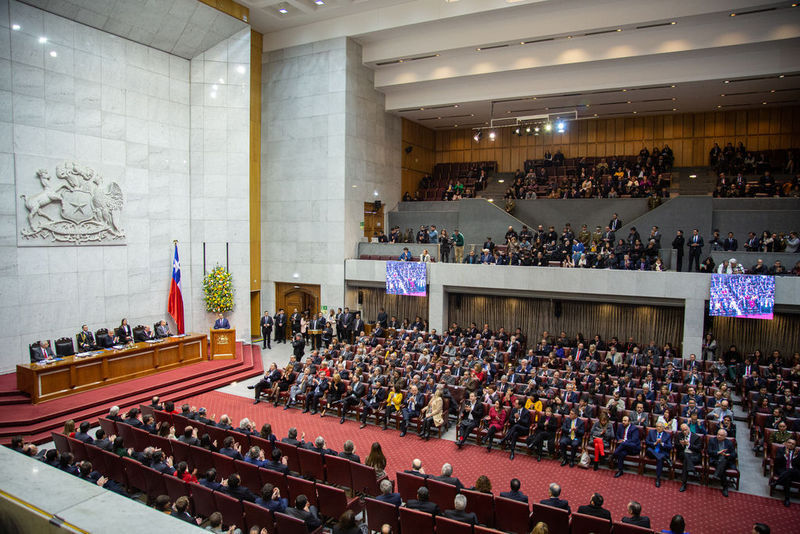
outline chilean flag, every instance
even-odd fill
[[[170,288],[168,302],[168,312],[176,323],[178,334],[184,334],[184,310],[181,285],[181,273],[177,246],[176,242],[173,264],[172,278]]]

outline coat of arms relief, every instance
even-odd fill
[[[54,179],[46,169],[38,169],[36,175],[42,190],[34,194],[20,194],[27,212],[26,225],[21,231],[21,237],[25,240],[39,240],[57,244],[124,243],[125,233],[121,223],[121,211],[124,203],[122,191],[118,183],[113,181],[104,186],[102,175],[90,168],[74,163],[66,163],[56,168]]]

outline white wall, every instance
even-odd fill
[[[205,331],[209,323],[201,300],[202,242],[209,242],[209,260],[224,263],[224,241],[230,241],[230,266],[238,287],[233,322],[243,336],[249,335],[249,266],[247,193],[248,139],[240,134],[249,128],[249,98],[234,96],[231,88],[223,105],[206,102],[204,79],[190,84],[190,62],[13,1],[0,0],[0,325],[0,372],[12,371],[17,363],[28,362],[28,344],[35,340],[74,336],[84,322],[92,329],[117,326],[123,316],[132,324],[149,324],[166,317],[174,239],[178,240],[182,263],[186,326],[188,331]],[[74,161],[92,168],[121,185],[125,199],[122,224],[128,236],[124,246],[17,247],[18,228],[15,213],[25,211],[18,189],[34,180],[36,170]],[[249,81],[249,34],[235,36],[213,51],[225,68],[244,62],[246,69],[242,84],[237,71],[225,81],[246,92]],[[9,29],[12,23],[21,25],[18,31]],[[227,138],[218,145],[220,132]]]

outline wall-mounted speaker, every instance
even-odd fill
[[[373,208],[375,212],[379,211],[381,208],[382,204],[381,200],[375,200],[374,203]]]
[[[406,147],[405,148],[405,152],[406,154],[410,154],[413,150],[413,146],[408,146]]]

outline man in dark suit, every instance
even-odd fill
[[[699,231],[696,227],[692,232],[692,236],[689,238],[688,247],[689,258],[687,271],[691,272],[693,264],[695,271],[699,272],[699,265],[700,257],[704,243],[702,236],[699,235]]]
[[[313,444],[309,442],[305,445],[307,449],[318,453],[322,455],[329,455],[336,456],[338,455],[336,451],[327,447],[325,440],[322,436],[318,436],[315,440]]]
[[[275,336],[275,343],[286,343],[286,326],[287,318],[283,308],[279,308],[278,313],[274,316]]]
[[[617,428],[617,446],[613,454],[617,461],[617,465],[618,469],[613,478],[620,478],[624,473],[624,461],[626,456],[631,455],[639,455],[641,448],[641,442],[639,432],[639,428],[631,423],[629,416],[625,415],[622,419],[622,423]]]
[[[571,408],[568,417],[564,418],[562,425],[562,436],[559,442],[559,445],[562,452],[562,459],[561,466],[564,466],[569,461],[570,467],[574,467],[576,455],[585,432],[585,425],[583,420],[577,417],[577,409]],[[567,448],[571,449],[569,460],[567,457]]]
[[[145,326],[142,328],[134,331],[134,341],[139,342],[143,342],[154,339],[154,335],[152,333],[149,326]]]
[[[707,452],[709,460],[709,465],[715,468],[713,477],[719,479],[721,483],[723,496],[728,497],[728,487],[726,471],[728,467],[735,465],[737,453],[735,443],[727,437],[727,432],[721,428],[717,432],[716,439],[709,439]]]
[[[342,334],[344,339],[340,339],[340,341],[345,341],[352,344],[353,338],[353,330],[352,326],[354,319],[354,315],[350,311],[348,307],[345,307],[344,312],[340,315],[340,319]]]
[[[380,308],[378,313],[377,316],[377,321],[378,325],[385,329],[388,327],[388,316],[384,309],[385,308]]]
[[[241,447],[238,442],[234,440],[233,436],[227,436],[223,442],[223,447],[219,449],[219,453],[237,460],[243,461],[243,457],[241,453]]]
[[[43,340],[39,342],[39,347],[37,348],[34,347],[31,351],[31,362],[36,362],[55,358],[55,355],[50,347],[49,341]]]
[[[790,495],[792,482],[800,480],[800,455],[796,448],[796,443],[795,439],[791,438],[784,443],[784,447],[776,453],[774,463],[774,474],[776,478],[770,481],[770,486],[775,487],[779,485],[784,489],[784,506],[790,507]]]
[[[218,313],[217,318],[214,324],[213,329],[230,329],[230,325],[229,321],[225,318],[222,313]]]
[[[309,504],[308,498],[304,495],[300,493],[295,500],[295,506],[286,509],[286,514],[298,519],[304,521],[309,532],[313,531],[322,525],[322,523],[318,516],[318,513],[316,507]]]
[[[99,428],[96,432],[94,441],[94,445],[100,448],[111,452],[112,441],[110,439],[102,428]]]
[[[402,501],[400,493],[392,492],[393,487],[391,481],[387,479],[383,479],[380,484],[381,495],[377,496],[376,499],[380,501],[392,504],[397,507],[402,506]]]
[[[227,485],[223,485],[223,492],[241,501],[245,500],[254,503],[257,497],[246,487],[241,485],[241,477],[236,473],[232,473],[227,480]]]
[[[641,512],[642,508],[640,503],[636,501],[631,501],[628,505],[627,509],[630,516],[621,518],[622,523],[630,524],[644,528],[651,529],[650,519],[646,516],[641,516]]]
[[[320,370],[317,377],[309,381],[305,399],[305,404],[303,413],[307,413],[310,411],[312,415],[317,413],[319,402],[319,400],[325,396],[327,391],[329,388],[329,381],[327,376],[324,371]]]
[[[365,331],[365,324],[361,317],[360,312],[356,312],[355,317],[353,321],[352,328],[353,336],[358,337],[361,333],[361,332]]]
[[[359,455],[355,454],[355,446],[352,440],[346,440],[343,445],[343,451],[337,455],[348,460],[356,463],[360,463],[360,459]]]
[[[85,443],[93,444],[94,440],[88,433],[90,429],[90,423],[85,421],[79,425],[79,431],[75,434],[74,438]]]
[[[359,378],[356,374],[348,387],[349,392],[342,400],[342,416],[340,420],[340,424],[345,423],[345,418],[349,409],[358,405],[366,393],[366,386]]]
[[[676,250],[677,257],[676,262],[675,271],[680,272],[681,271],[684,252],[684,248],[685,240],[682,230],[677,230],[676,236],[672,242],[672,248]]]
[[[515,397],[514,406],[509,417],[509,429],[506,434],[501,440],[500,445],[508,444],[510,447],[510,459],[514,460],[516,443],[519,436],[528,435],[530,426],[530,412],[524,408],[519,397]]]
[[[131,408],[128,412],[123,422],[127,424],[136,428],[143,428],[143,423],[140,419],[140,410],[137,408]]]
[[[386,402],[387,396],[387,390],[381,386],[380,382],[376,381],[371,384],[370,391],[363,399],[362,412],[360,418],[361,419],[360,430],[367,426],[365,425],[370,414],[379,412]]]
[[[618,218],[618,214],[614,213],[608,225],[608,226],[611,230],[616,232],[618,230],[622,227],[622,220]]]
[[[440,476],[436,476],[432,477],[434,480],[448,484],[453,485],[457,487],[459,491],[465,487],[457,477],[452,476],[453,472],[453,466],[449,463],[445,463],[442,467]]]
[[[287,464],[284,462],[281,450],[277,446],[272,449],[271,455],[271,459],[265,462],[264,466],[265,468],[279,472],[283,474],[288,474],[289,470]]]
[[[199,481],[200,484],[214,491],[220,491],[222,488],[222,484],[216,481],[217,472],[214,468],[210,468]]]
[[[297,308],[295,308],[289,319],[291,326],[292,335],[294,336],[300,332],[301,325],[301,321],[302,317]]]
[[[260,324],[263,341],[262,342],[262,348],[267,348],[271,349],[271,335],[273,328],[274,323],[274,319],[270,316],[268,311],[265,310],[264,315],[260,320]]]
[[[404,473],[410,474],[424,478],[428,478],[428,475],[424,471],[421,460],[415,458],[412,462],[412,469],[404,470]]]
[[[468,401],[464,403],[461,415],[461,422],[459,426],[459,437],[456,443],[459,448],[461,448],[470,434],[480,423],[484,416],[484,407],[482,402],[478,401],[476,392],[470,392]]]
[[[155,337],[159,339],[169,337],[171,334],[165,320],[161,320],[156,327],[155,333]]]
[[[541,500],[540,503],[541,504],[565,510],[571,513],[570,507],[567,500],[560,499],[561,487],[555,483],[551,483],[549,486],[549,493],[550,497],[546,499]]]
[[[520,491],[521,487],[521,483],[519,479],[513,478],[510,482],[510,491],[506,492],[500,492],[500,497],[506,498],[514,500],[521,502],[528,503],[528,496]]]
[[[401,428],[400,438],[406,435],[409,423],[412,418],[418,417],[421,409],[425,404],[424,400],[425,398],[423,394],[419,392],[416,385],[411,385],[409,393],[405,400],[405,405],[402,410],[402,420],[400,423],[400,430]]]
[[[729,232],[727,237],[723,243],[723,247],[725,251],[736,251],[738,248],[738,240],[734,238],[733,232]]]
[[[427,487],[422,486],[417,489],[417,499],[409,499],[405,506],[410,509],[420,510],[420,511],[435,515],[439,515],[440,510],[437,504],[429,501],[429,491]]]
[[[589,515],[603,519],[607,519],[610,523],[611,519],[611,515],[610,512],[602,507],[604,500],[601,494],[595,492],[592,496],[588,505],[583,505],[578,508],[577,512],[581,514]]]
[[[172,457],[165,457],[163,451],[155,450],[152,455],[152,463],[150,467],[163,474],[172,475],[176,472],[172,465]]]
[[[282,376],[279,368],[278,370],[277,364],[273,362],[265,373],[261,380],[256,384],[253,387],[255,391],[255,399],[254,404],[258,404],[260,401],[260,396],[264,390],[271,390],[272,386],[278,382]]]
[[[195,446],[199,446],[200,442],[196,435],[196,430],[191,426],[186,426],[183,435],[178,438],[178,440],[189,445]]]
[[[678,459],[682,461],[683,467],[681,478],[682,484],[679,490],[681,492],[686,491],[686,483],[689,474],[696,474],[695,466],[701,462],[702,440],[700,435],[692,433],[688,425],[685,423],[681,425],[680,433],[677,437],[678,442],[675,446]]]
[[[90,330],[89,331],[88,325],[83,324],[80,332],[76,336],[78,344],[78,348],[80,352],[88,351],[96,349],[96,344],[94,336]]]
[[[663,468],[664,460],[668,459],[672,448],[672,438],[670,433],[664,430],[664,422],[658,421],[655,429],[650,430],[646,438],[646,454],[650,456],[656,460],[656,479],[655,486],[660,488],[660,480]]]
[[[133,335],[131,327],[129,326],[126,318],[123,318],[120,325],[116,330],[116,335],[120,344],[127,344],[133,340]]]
[[[466,512],[465,510],[467,503],[467,499],[465,495],[458,493],[454,499],[454,509],[445,510],[443,517],[464,523],[468,523],[473,525],[478,524],[477,515],[473,512]]]
[[[287,437],[283,438],[281,442],[296,446],[301,447],[305,445],[304,438],[304,432],[299,441],[297,438],[298,432],[295,427],[291,427],[288,431]]]

